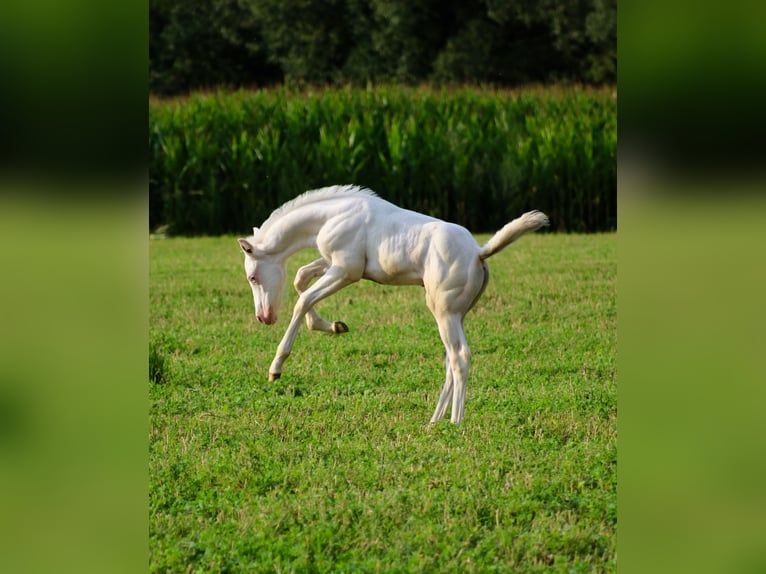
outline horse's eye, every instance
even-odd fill
[[[249,282],[253,283],[253,284],[257,283],[257,279],[256,276],[253,275],[248,277]]]

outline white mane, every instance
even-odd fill
[[[272,212],[268,219],[264,222],[260,229],[262,231],[268,228],[272,223],[286,214],[300,207],[313,203],[330,199],[336,199],[342,197],[379,197],[375,192],[365,187],[356,185],[336,185],[307,191],[285,203]]]

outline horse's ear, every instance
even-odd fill
[[[259,228],[257,227],[253,227],[253,236],[255,236],[258,232]]]
[[[255,247],[249,242],[245,239],[241,238],[238,241],[242,250],[246,254],[251,256],[255,256]]]

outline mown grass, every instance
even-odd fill
[[[326,319],[346,321],[352,332],[339,337],[302,330],[279,382],[267,384],[267,370],[296,296],[289,290],[278,324],[270,328],[256,323],[235,237],[155,240],[150,243],[151,329],[150,570],[180,572],[608,572],[616,569],[616,311],[616,236],[535,234],[490,259],[490,287],[465,322],[473,359],[464,423],[427,425],[443,382],[443,349],[420,288],[388,287],[365,282],[351,286],[318,306]],[[315,255],[307,250],[290,260],[290,274]]]

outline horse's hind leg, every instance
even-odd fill
[[[319,258],[313,262],[301,267],[296,274],[294,285],[299,294],[303,293],[308,287],[313,278],[324,275],[330,265],[323,258]],[[311,330],[316,330],[331,333],[344,333],[348,332],[348,327],[345,323],[338,321],[331,323],[322,318],[315,309],[311,308],[306,314],[306,321],[307,327]]]
[[[436,316],[440,334],[447,351],[447,359],[449,366],[447,378],[434,416],[445,411],[449,397],[449,384],[451,379],[452,397],[451,422],[456,424],[460,423],[463,417],[467,382],[470,368],[471,354],[467,343],[463,326],[463,314],[441,314]]]
[[[463,417],[467,384],[471,359],[471,355],[465,335],[463,320],[466,314],[477,302],[486,288],[489,278],[489,273],[486,263],[482,261],[476,273],[469,277],[465,288],[461,291],[443,291],[438,288],[443,282],[431,289],[427,289],[427,303],[438,324],[440,335],[447,351],[446,379],[434,413],[431,419],[432,424],[443,417],[450,400],[452,400],[451,423],[460,423]]]
[[[446,410],[452,396],[453,380],[453,376],[448,354],[446,356],[445,362],[446,364],[446,372],[445,383],[443,387],[435,410],[430,422],[434,423],[441,419],[446,412]]]

